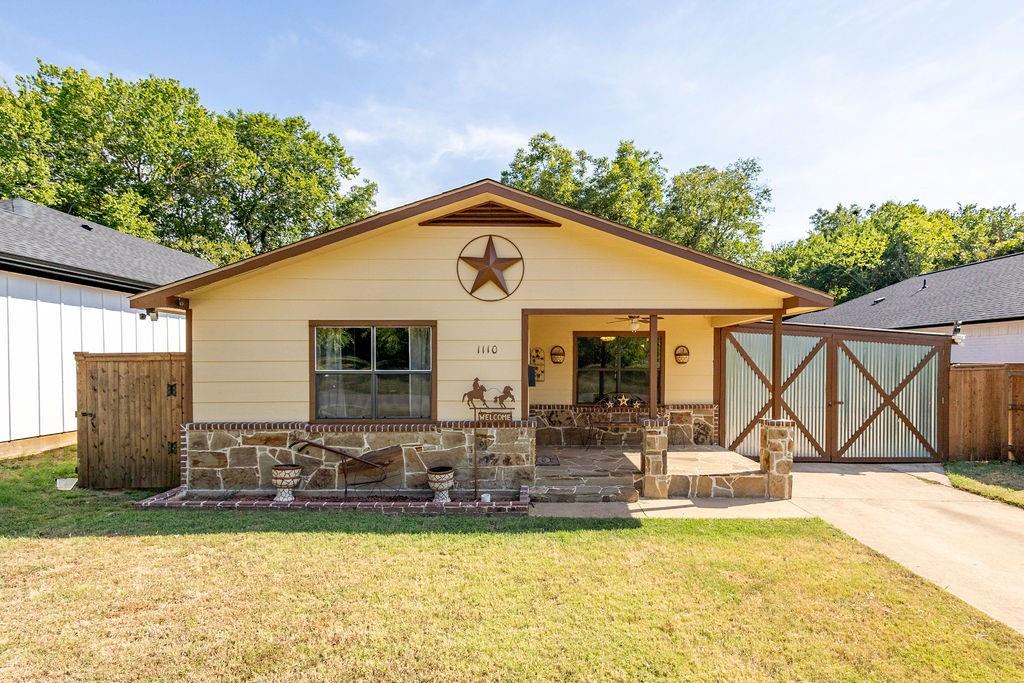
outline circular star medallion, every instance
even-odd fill
[[[464,246],[457,259],[457,272],[460,283],[464,290],[473,297],[483,301],[498,301],[511,296],[521,284],[524,272],[524,263],[522,254],[514,243],[499,235],[488,234],[473,239]]]

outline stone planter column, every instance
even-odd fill
[[[667,419],[645,421],[641,455],[641,470],[643,477],[643,496],[651,498],[667,498],[670,480],[667,471],[668,428]]]
[[[772,499],[788,499],[792,497],[792,472],[795,430],[795,422],[787,419],[761,419],[759,425],[759,452],[760,468],[768,477],[767,496]]]

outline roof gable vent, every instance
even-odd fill
[[[463,209],[435,218],[422,221],[418,224],[424,226],[460,226],[483,227],[487,226],[504,227],[559,227],[559,223],[507,206],[492,201],[488,201],[481,204]]]

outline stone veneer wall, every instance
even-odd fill
[[[647,417],[646,412],[637,415],[634,421],[618,425],[611,429],[593,429],[588,427],[587,417],[600,422],[607,421],[608,415],[626,412],[619,409],[600,406],[564,404],[545,404],[530,407],[530,416],[537,421],[537,445],[544,446],[612,445],[641,445],[644,438],[644,428],[640,422]],[[668,435],[669,445],[717,445],[718,427],[718,406],[714,404],[680,404],[663,406],[659,411],[661,416],[668,418]]]
[[[347,454],[362,456],[385,465],[387,478],[376,487],[356,485],[376,477],[378,471],[348,460],[350,495],[410,491],[429,491],[425,471],[434,466],[454,466],[456,474],[455,492],[474,489],[473,454],[477,449],[480,491],[518,492],[521,486],[533,484],[535,465],[535,431],[531,422],[518,421],[508,424],[453,422],[433,424],[313,425],[302,423],[192,423],[183,427],[182,480],[189,492],[251,493],[272,491],[271,468],[277,464],[299,464],[302,468],[300,485],[295,490],[310,495],[336,495],[345,488],[339,455],[310,446],[301,451],[290,447],[301,439],[335,447]]]
[[[645,425],[645,438],[642,451],[643,486],[642,495],[649,498],[710,498],[714,497],[787,499],[792,497],[792,472],[795,425],[794,421],[779,419],[762,419],[758,426],[760,447],[758,468],[749,471],[726,474],[674,474],[669,471],[667,457],[667,427],[654,420],[648,420]]]

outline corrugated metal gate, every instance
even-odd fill
[[[907,462],[945,459],[947,451],[949,341],[947,337],[901,332],[874,331],[791,324],[783,325],[782,366],[782,416],[794,420],[797,427],[795,450],[796,460],[844,462]],[[740,454],[757,456],[756,425],[770,411],[771,327],[759,324],[728,328],[721,333],[719,355],[723,365],[720,411],[721,442]]]

